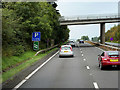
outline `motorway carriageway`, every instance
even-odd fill
[[[98,54],[100,54],[104,51],[100,49],[95,47],[87,43],[83,44],[79,44],[79,47],[74,47],[73,50],[75,56],[73,57],[59,58],[59,54],[58,53],[54,54],[54,56],[49,59],[49,62],[47,62],[34,72],[37,72],[35,73],[30,75],[25,79],[18,84],[15,88],[92,88],[97,89],[104,88],[118,88],[118,70],[112,68],[104,70],[100,70],[98,66],[98,59],[97,61]],[[114,90],[116,89],[112,89]]]

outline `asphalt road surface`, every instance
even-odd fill
[[[84,44],[80,44],[79,47],[77,47],[73,48],[74,54],[76,56],[72,57],[67,57],[59,58],[59,56],[58,54],[54,57],[46,64],[40,69],[30,78],[23,84],[19,87],[22,88],[118,88],[118,70],[114,68],[112,68],[104,70],[100,70],[98,66],[98,62],[97,57],[98,54],[102,53],[102,50],[101,50],[86,43]]]

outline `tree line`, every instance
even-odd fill
[[[105,33],[105,41],[110,41],[108,42],[112,41],[109,39],[113,38],[113,42],[120,42],[120,25],[116,25],[113,27]]]
[[[52,41],[54,41],[54,44],[58,44],[67,40],[69,36],[69,28],[68,30],[67,26],[60,26],[60,22],[58,20],[60,16],[59,12],[56,9],[57,5],[56,3],[52,4],[47,2],[3,2],[2,5],[2,49],[3,56],[18,56],[27,51],[32,50],[33,46],[32,37],[32,33],[35,32],[41,32],[41,40],[39,46],[40,44],[40,49],[46,48],[50,46]]]
[[[105,41],[108,42],[113,42],[120,43],[120,25],[113,25],[115,26],[109,29],[111,30],[108,30],[105,34]],[[92,37],[91,40],[95,42],[99,42],[100,40],[100,36],[96,37],[98,36],[94,37]],[[84,40],[89,40],[89,37],[87,36],[82,36],[81,39]],[[112,37],[113,40],[111,40]],[[78,41],[80,40],[79,38]]]
[[[120,43],[120,25],[113,25],[115,26],[109,29],[111,30],[108,30],[105,34],[105,42],[112,42]],[[98,42],[100,40],[100,36],[98,37],[92,37],[92,41]],[[111,41],[111,37],[113,40]]]

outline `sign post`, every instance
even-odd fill
[[[34,41],[33,44],[33,49],[35,50],[39,50],[39,42],[41,39],[41,33],[39,32],[33,32],[32,35],[32,41]]]

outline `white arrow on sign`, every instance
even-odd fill
[[[37,48],[38,48],[38,45],[34,44],[34,47]]]

